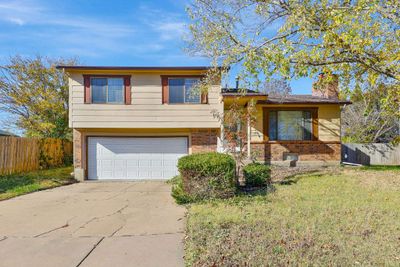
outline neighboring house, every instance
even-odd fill
[[[58,66],[69,73],[70,98],[69,125],[73,130],[75,175],[77,179],[168,179],[177,174],[176,164],[180,157],[187,154],[211,151],[222,151],[223,137],[219,120],[214,116],[214,112],[223,112],[236,97],[244,104],[251,99],[257,100],[257,124],[250,129],[249,153],[257,155],[260,161],[276,163],[284,163],[298,159],[298,164],[311,163],[338,164],[340,160],[340,106],[348,102],[337,101],[337,85],[329,86],[328,96],[294,95],[283,99],[273,98],[266,95],[249,91],[244,96],[233,90],[223,90],[219,81],[210,87],[207,95],[192,92],[193,85],[202,78],[209,69],[208,67],[101,67],[79,66]]]
[[[18,136],[14,134],[3,130],[0,130],[0,136]]]

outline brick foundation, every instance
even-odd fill
[[[285,153],[293,153],[298,155],[298,161],[335,161],[339,162],[341,159],[341,144],[337,142],[293,142],[294,143],[289,142],[281,143],[257,143],[251,144],[252,153],[256,158],[257,160],[266,162],[279,161],[283,161]]]
[[[217,149],[217,138],[220,132],[216,129],[193,129],[191,132],[191,143],[192,153],[211,152],[215,152]]]

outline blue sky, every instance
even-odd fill
[[[78,57],[81,63],[85,65],[167,66],[198,65],[209,65],[209,59],[189,56],[183,50],[185,45],[182,38],[187,32],[186,26],[189,21],[184,9],[191,0],[113,0],[109,1],[87,0],[0,0],[0,64],[6,63],[8,56],[18,54],[25,56],[32,56],[38,54],[53,57]],[[291,82],[293,93],[311,93],[311,78]],[[233,85],[234,73],[229,79]],[[0,114],[0,120],[5,118],[6,114]]]

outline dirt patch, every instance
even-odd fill
[[[299,174],[316,173],[336,173],[340,172],[341,168],[336,166],[336,167],[307,166],[290,167],[280,166],[272,166],[271,169],[271,174],[272,182],[280,182]]]

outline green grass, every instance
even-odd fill
[[[311,174],[292,177],[290,181],[276,185],[274,192],[255,196],[242,196],[227,200],[211,201],[189,205],[186,230],[185,257],[187,266],[348,266],[352,265],[369,266],[400,266],[400,176],[398,171],[344,170],[333,174]]]
[[[364,166],[360,168],[363,170],[383,170],[383,171],[387,170],[400,171],[400,165],[389,166],[383,165],[371,165],[369,166]]]
[[[76,182],[71,177],[72,167],[63,167],[61,168],[56,168],[47,170],[43,170],[20,174],[16,174],[3,176],[0,176],[0,200],[8,199],[17,196],[40,190],[51,188],[68,184]]]

